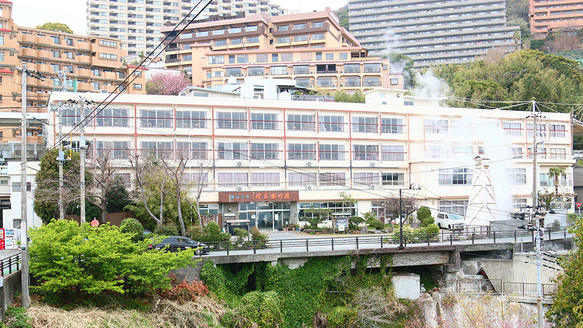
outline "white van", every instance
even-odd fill
[[[465,227],[464,217],[460,215],[456,214],[444,213],[438,213],[435,223],[441,228],[446,228],[450,230],[455,230],[464,229]]]

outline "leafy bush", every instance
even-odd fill
[[[178,230],[178,228],[176,224],[170,221],[166,221],[162,226],[156,226],[154,233],[161,236],[174,236],[179,235]]]
[[[421,206],[417,211],[417,217],[418,219],[421,223],[422,227],[426,227],[430,225],[435,223],[435,219],[431,215],[431,211],[428,207],[424,206]]]
[[[370,212],[363,213],[364,218],[367,223],[367,224],[371,224],[370,223],[378,220],[375,212],[369,211]]]
[[[358,224],[365,222],[365,219],[361,217],[350,217],[349,219],[349,223],[354,224],[352,225],[358,226]]]
[[[435,234],[439,233],[440,229],[439,228],[436,224],[432,223],[433,224],[429,224],[425,229],[425,233],[432,234],[436,235]]]
[[[235,236],[237,237],[237,241],[240,242],[242,241],[249,236],[249,232],[245,229],[237,228],[235,228],[234,231]]]
[[[378,220],[376,220],[368,223],[369,226],[376,229],[377,230],[381,230],[385,228],[385,224],[382,222]]]
[[[224,317],[221,323],[229,327],[239,328],[256,327],[269,328],[284,327],[283,314],[281,310],[283,303],[276,291],[263,292],[253,291],[243,296],[240,306],[233,311],[232,314]]]
[[[203,227],[203,234],[212,235],[217,235],[221,233],[221,229],[219,225],[215,222],[211,221],[212,222],[208,222],[206,226]]]
[[[178,302],[183,303],[191,301],[195,301],[197,297],[201,296],[205,296],[209,294],[209,291],[202,281],[195,280],[188,284],[186,277],[184,277],[183,281],[179,283],[178,279],[174,273],[169,274],[170,279],[171,288],[160,293],[160,297],[167,299],[180,301]]]
[[[269,236],[266,234],[261,233],[260,230],[255,227],[254,227],[250,229],[251,237],[252,235],[252,240],[256,242],[256,246],[262,247],[265,246],[265,245],[269,239]]]
[[[121,232],[126,233],[132,235],[132,241],[136,242],[142,239],[143,239],[143,228],[142,224],[136,219],[134,218],[127,218],[122,221],[120,226],[121,230]]]
[[[96,295],[107,292],[128,293],[139,295],[159,289],[170,288],[168,275],[171,270],[192,265],[199,260],[193,260],[194,249],[177,252],[148,251],[147,247],[153,241],[149,239],[143,241],[133,242],[130,235],[121,232],[120,228],[109,224],[91,227],[89,223],[80,224],[67,220],[53,220],[52,222],[41,227],[31,228],[29,233],[31,241],[30,252],[30,274],[38,279],[38,285],[30,287],[32,291],[62,296],[72,301],[87,294]]]

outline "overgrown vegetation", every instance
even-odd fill
[[[261,327],[273,327],[277,324],[282,327],[403,327],[406,320],[414,314],[415,308],[403,305],[393,295],[390,287],[390,256],[379,257],[380,269],[367,269],[367,262],[372,259],[368,257],[346,257],[337,258],[313,259],[296,269],[291,269],[285,265],[272,265],[265,263],[241,264],[236,267],[216,266],[210,261],[205,262],[201,274],[201,280],[206,283],[211,293],[224,300],[232,309],[223,317],[222,324],[229,327],[251,327],[254,323]],[[356,262],[356,270],[351,270],[352,262]]]

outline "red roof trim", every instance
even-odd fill
[[[149,70],[149,69],[143,66],[139,66],[139,67],[136,65],[127,65],[128,68],[135,68],[145,70]]]
[[[9,70],[4,69],[0,69],[0,74],[12,74],[15,73]],[[1,1],[3,0],[0,0]]]
[[[2,28],[0,28],[0,32],[12,32],[10,29]],[[0,0],[1,1],[3,0]]]
[[[5,0],[0,0],[0,3],[12,4],[12,2]]]

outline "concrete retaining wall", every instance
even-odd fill
[[[0,290],[1,295],[0,298],[0,320],[4,318],[5,312],[8,307],[13,304],[14,298],[15,293],[21,293],[22,289],[21,271],[17,271],[8,276],[4,277],[3,286]]]

